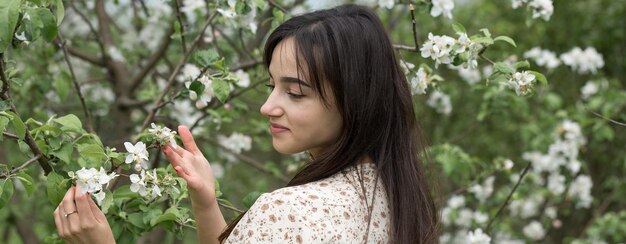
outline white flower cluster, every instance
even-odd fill
[[[532,240],[537,241],[543,239],[546,233],[544,228],[543,228],[542,224],[537,221],[532,221],[531,223],[524,227],[522,231],[526,237],[527,237]]]
[[[494,176],[489,176],[491,177],[486,178],[482,185],[480,184],[476,184],[472,186],[468,189],[468,191],[474,194],[475,198],[479,200],[481,202],[479,203],[484,203],[489,196],[493,193],[494,189],[493,190],[493,185],[495,178]]]
[[[483,46],[470,40],[466,33],[458,33],[460,38],[456,39],[449,36],[441,35],[442,36],[430,34],[429,32],[428,39],[420,49],[422,58],[430,58],[436,61],[435,66],[436,68],[440,64],[451,64],[455,57],[464,53],[467,53],[467,61],[463,63],[463,67],[468,67],[473,69],[477,67],[477,61],[478,55]]]
[[[451,12],[454,7],[454,1],[452,0],[432,0],[433,5],[430,11],[430,15],[433,17],[438,17],[436,16],[442,15],[447,18],[452,19],[452,16]]]
[[[454,195],[448,199],[447,206],[443,208],[441,213],[442,221],[445,226],[449,226],[454,225],[465,228],[469,228],[473,223],[482,224],[486,223],[488,219],[488,215],[486,213],[479,211],[473,211],[465,206],[465,197],[458,195]]]
[[[129,142],[125,142],[124,145],[128,153],[125,160],[125,164],[135,163],[134,170],[139,171],[142,169],[147,169],[148,167],[149,154],[147,151],[146,145],[140,141],[134,145]]]
[[[243,151],[247,151],[251,150],[252,140],[250,137],[240,133],[234,132],[228,137],[221,135],[218,136],[218,143],[227,149],[232,152],[224,153],[227,160],[234,162],[237,159],[231,153],[239,154]]]
[[[439,113],[446,115],[450,114],[452,110],[452,106],[450,96],[438,90],[433,91],[427,101],[427,105],[428,105],[433,108]]]
[[[157,139],[158,143],[161,145],[171,144],[172,146],[176,146],[177,144],[175,138],[176,132],[167,127],[163,127],[155,124],[156,123],[151,123],[151,129],[148,129],[148,132],[152,133]]]
[[[542,49],[538,47],[533,47],[532,49],[524,53],[524,57],[526,58],[533,59],[533,60],[537,65],[545,67],[550,70],[554,69],[560,65],[560,61],[554,52],[547,50]]]
[[[554,9],[553,2],[552,0],[531,0],[529,3],[529,0],[512,0],[512,9],[516,9],[520,7],[524,4],[528,3],[528,7],[532,8],[532,18],[541,18],[548,21],[553,13]]]
[[[560,57],[562,62],[566,65],[571,67],[572,69],[580,74],[596,73],[598,69],[602,68],[604,66],[604,62],[602,54],[598,53],[594,47],[587,47],[584,51],[579,47],[575,47],[567,53],[563,53]]]
[[[487,244],[491,243],[491,239],[485,232],[484,234],[481,228],[479,228],[475,230],[468,233],[468,243],[471,244]]]
[[[193,101],[195,101],[195,106],[199,109],[205,108],[214,96],[214,92],[212,88],[212,80],[208,76],[204,75],[200,76],[201,71],[196,65],[190,64],[185,64],[182,69],[181,74],[177,77],[178,81],[184,82],[187,89],[189,89],[192,82],[198,77],[198,81],[204,85],[204,89],[202,94],[198,95],[195,91],[189,90],[189,98]]]
[[[549,147],[547,155],[539,152],[530,152],[524,153],[523,158],[532,162],[534,175],[541,175],[541,173],[547,173],[547,187],[550,192],[557,195],[564,193],[566,189],[567,179],[563,173],[568,173],[572,176],[578,175],[570,184],[567,196],[576,200],[576,207],[590,208],[593,198],[590,192],[593,185],[590,176],[579,174],[581,163],[578,159],[579,149],[586,144],[586,139],[583,135],[579,124],[569,120],[564,120],[557,128],[554,134],[554,141]],[[562,165],[567,171],[560,171]]]
[[[581,97],[583,100],[587,100],[588,99],[592,96],[596,94],[599,90],[600,87],[599,86],[597,82],[591,81],[587,81],[587,82],[581,89]]]
[[[159,186],[159,182],[156,169],[153,169],[152,173],[141,170],[140,175],[134,174],[130,175],[131,184],[130,188],[132,192],[136,192],[142,196],[150,199],[154,199],[162,195],[161,190]]]
[[[103,190],[103,185],[107,184],[114,178],[118,176],[115,172],[108,174],[101,166],[99,170],[92,168],[87,169],[83,167],[83,168],[75,172],[70,171],[68,174],[76,183],[80,188],[82,194],[92,193],[98,205],[101,205],[103,200],[106,196]]]
[[[217,10],[226,20],[228,22],[228,26],[233,26],[239,28],[243,27],[247,27],[252,33],[256,33],[257,27],[258,29],[257,22],[255,19],[257,15],[257,10],[258,6],[256,1],[247,1],[246,4],[250,7],[250,11],[244,15],[238,15],[236,11],[236,7],[237,1],[235,0],[227,0],[228,8],[218,8]]]
[[[425,94],[428,87],[429,82],[430,84],[430,79],[428,74],[426,73],[425,69],[420,67],[417,72],[415,76],[410,80],[411,90],[412,95],[421,94]]]
[[[518,199],[512,200],[509,206],[509,209],[512,216],[517,216],[523,218],[529,218],[535,216],[539,214],[539,210],[542,205],[545,198],[541,195],[535,194],[527,198]]]
[[[515,91],[518,96],[522,96],[526,95],[532,91],[534,80],[535,82],[535,75],[532,74],[527,71],[523,71],[521,72],[516,72],[506,84],[511,88],[515,90]]]

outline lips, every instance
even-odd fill
[[[274,123],[270,123],[270,129],[271,133],[275,134],[288,131],[290,130],[286,127],[279,124]]]

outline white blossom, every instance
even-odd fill
[[[477,199],[482,203],[484,203],[487,198],[493,193],[493,183],[495,179],[495,177],[493,176],[489,176],[483,183],[483,185],[479,184],[476,184],[472,186],[467,190],[472,193],[473,193],[476,198]]]
[[[538,47],[535,47],[530,50],[524,53],[524,57],[527,58],[532,59],[537,65],[545,67],[550,70],[554,69],[560,65],[560,61],[554,52],[547,50],[542,49]]]
[[[588,99],[599,91],[599,87],[597,83],[592,81],[588,81],[581,89],[581,97],[583,100],[587,100]]]
[[[509,170],[511,170],[513,167],[514,166],[514,162],[510,159],[506,159],[503,163],[504,169]]]
[[[450,114],[452,110],[452,106],[450,97],[442,92],[437,90],[433,91],[431,95],[427,101],[427,105],[428,105],[433,108],[439,113],[446,115]]]
[[[543,203],[544,199],[543,195],[533,195],[525,199],[518,199],[511,201],[509,208],[512,216],[518,216],[522,218],[529,218],[535,216],[539,213],[539,209]]]
[[[71,178],[76,180],[76,183],[79,187],[82,194],[92,193],[96,200],[99,206],[102,202],[106,195],[103,189],[103,185],[108,185],[110,181],[114,178],[118,176],[115,172],[108,174],[101,166],[99,171],[94,168],[87,169],[83,167],[83,168],[75,172],[70,171],[68,174]]]
[[[135,174],[131,174],[129,178],[130,178],[131,184],[130,189],[132,192],[136,192],[140,194],[142,196],[146,196],[148,192],[147,191],[145,180],[145,172],[143,169],[140,173],[141,177],[139,175]]]
[[[535,76],[527,71],[522,71],[524,72],[516,72],[508,82],[507,84],[510,88],[514,89],[517,95],[520,96],[526,95],[532,91],[533,83],[535,80]]]
[[[550,190],[553,194],[558,195],[564,192],[565,190],[565,176],[555,172],[554,172],[549,175],[548,180],[548,190]]]
[[[95,199],[97,204],[101,206],[102,205],[102,201],[106,198],[106,193],[104,191],[100,191],[100,192],[93,194],[93,195]]]
[[[567,195],[577,200],[576,205],[577,208],[590,208],[593,198],[591,195],[591,190],[593,183],[590,177],[586,175],[578,175],[571,183]]]
[[[546,21],[548,21],[553,13],[554,9],[552,0],[534,0],[528,4],[532,9],[533,10],[532,17],[535,18],[541,18],[545,20]]]
[[[235,75],[238,79],[237,83],[236,81],[237,86],[242,87],[248,87],[250,84],[250,79],[249,74],[241,69],[238,70],[234,72]]]
[[[188,86],[187,82],[191,82],[199,76],[201,72],[200,68],[193,64],[185,64],[182,68],[180,72],[180,74],[177,78],[177,80],[181,82],[185,82],[186,86]]]
[[[465,200],[464,196],[460,195],[452,195],[448,200],[447,204],[449,208],[456,209],[465,206]]]
[[[452,19],[452,15],[451,11],[454,7],[454,3],[453,0],[432,0],[433,5],[430,11],[430,15],[434,17],[436,17],[443,14],[443,16],[447,18]]]
[[[425,94],[428,87],[429,80],[429,76],[424,69],[420,67],[417,72],[415,77],[411,78],[410,84],[411,86],[411,91],[412,95],[421,94]]]
[[[557,217],[557,211],[556,207],[552,206],[550,207],[545,208],[544,214],[549,217],[549,218],[554,219]]]
[[[482,224],[486,223],[489,217],[486,213],[479,211],[475,211],[473,214],[473,218],[476,223],[478,224]]]
[[[381,7],[387,8],[388,9],[392,9],[394,5],[395,1],[393,0],[378,0],[378,5]]]
[[[466,228],[471,226],[473,218],[473,211],[468,208],[463,208],[459,210],[457,218],[454,221],[455,224],[459,226],[466,227]]]
[[[597,52],[595,48],[591,47],[587,47],[584,51],[579,47],[575,47],[567,53],[561,54],[560,58],[562,62],[566,65],[571,67],[571,69],[581,74],[596,73],[598,69],[603,68],[604,64],[603,56]]]
[[[112,60],[120,62],[125,62],[126,60],[124,56],[123,55],[120,50],[113,46],[112,46],[108,48],[108,53]]]
[[[221,164],[213,162],[212,164],[211,162],[211,169],[213,173],[213,176],[218,179],[222,178],[224,174],[224,168]]]
[[[252,141],[250,137],[246,135],[240,133],[234,132],[228,137],[221,135],[218,136],[218,143],[230,151],[225,153],[224,155],[228,161],[237,161],[232,154],[239,154],[243,151],[248,151],[251,149],[251,145]]]
[[[491,239],[485,232],[484,234],[481,228],[479,228],[475,230],[468,233],[467,240],[469,244],[487,244],[491,243]]]
[[[403,60],[400,61],[400,66],[402,70],[405,75],[408,75],[413,68],[415,68],[415,65],[411,63],[407,62]]]
[[[542,225],[537,221],[532,221],[531,223],[524,227],[522,231],[525,236],[532,240],[537,241],[543,239],[546,233]]]
[[[428,35],[428,39],[420,49],[422,57],[427,58],[431,58],[436,61],[436,67],[440,64],[448,64],[452,62],[451,52],[453,45],[457,42],[454,38],[447,36],[437,36],[430,33]]]
[[[136,168],[140,167],[139,168],[147,169],[148,167],[147,161],[149,160],[149,154],[144,143],[140,141],[134,145],[133,145],[129,142],[125,142],[124,145],[128,153],[125,160],[125,163],[128,164],[135,162],[135,170],[140,171]]]
[[[170,144],[176,148],[177,144],[175,138],[176,132],[164,126],[163,127],[155,124],[156,123],[151,123],[151,129],[148,129],[148,132],[154,135],[160,143],[168,142]]]
[[[528,0],[512,0],[512,8],[515,9],[519,8],[520,7],[524,4],[528,2]]]
[[[458,75],[465,81],[470,85],[472,85],[478,83],[481,79],[481,73],[476,69],[470,68],[460,67],[456,70],[458,70]]]

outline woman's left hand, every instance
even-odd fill
[[[68,243],[88,243],[92,244],[103,243],[115,243],[112,231],[105,216],[92,199],[90,195],[81,193],[79,186],[73,187],[68,190],[59,206],[54,210],[54,218],[56,227],[60,237]]]

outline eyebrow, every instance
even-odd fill
[[[283,83],[299,84],[310,88],[312,87],[309,84],[302,80],[295,77],[280,77],[280,81]],[[270,73],[270,77],[273,79],[272,75]]]

